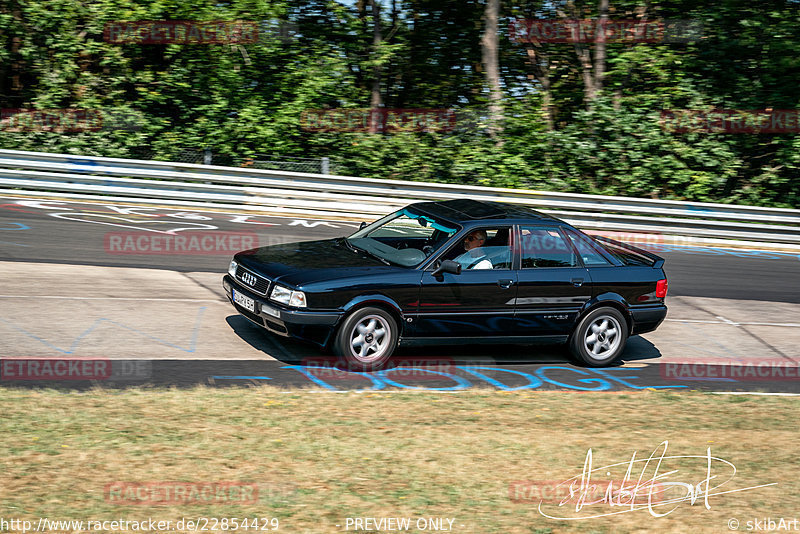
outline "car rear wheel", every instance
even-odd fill
[[[604,307],[592,311],[582,319],[572,335],[569,344],[572,355],[581,362],[592,367],[601,367],[610,365],[623,351],[627,340],[627,324],[622,314],[614,308]]]
[[[335,354],[341,359],[348,368],[358,371],[369,371],[381,369],[391,356],[397,344],[398,338],[398,328],[396,322],[388,312],[378,308],[369,307],[357,310],[347,317],[339,329],[333,346]]]

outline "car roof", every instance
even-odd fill
[[[561,223],[566,225],[563,221],[532,209],[525,206],[508,203],[489,201],[481,201],[469,199],[454,199],[445,201],[431,202],[423,202],[412,204],[409,208],[418,210],[430,215],[440,217],[450,221],[462,224],[475,221],[504,220],[511,222],[529,221],[534,220],[538,222]]]

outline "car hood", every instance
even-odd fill
[[[277,281],[296,286],[320,280],[330,280],[397,270],[407,271],[408,269],[395,266],[389,266],[379,260],[357,251],[353,251],[344,244],[338,244],[341,238],[333,239],[282,244],[262,247],[238,253],[235,258],[238,263],[256,273]]]

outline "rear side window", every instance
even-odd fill
[[[574,245],[582,259],[585,266],[600,266],[611,265],[611,262],[605,258],[594,243],[590,239],[569,230],[564,230]]]
[[[562,234],[556,228],[547,228],[524,226],[521,229],[521,245],[522,268],[561,267],[574,267],[579,265],[572,247],[566,241]]]

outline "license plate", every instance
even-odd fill
[[[239,293],[232,289],[233,297],[234,302],[252,313],[255,313],[255,303],[253,299],[243,294]]]

